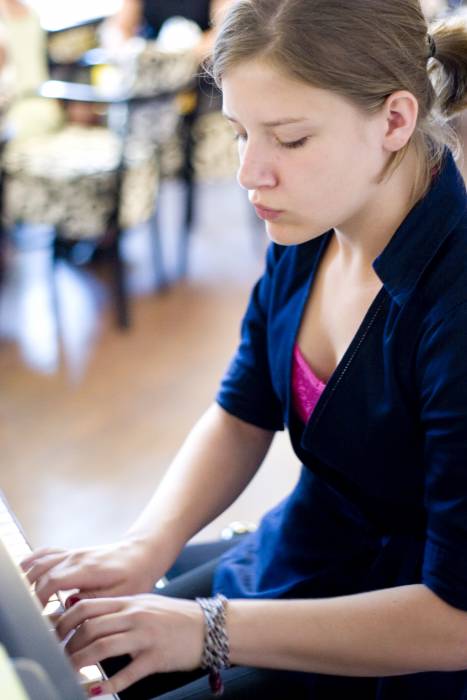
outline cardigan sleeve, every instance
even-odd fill
[[[268,250],[265,272],[253,288],[245,315],[242,322],[240,344],[222,380],[216,398],[218,404],[228,412],[247,422],[267,430],[282,430],[284,426],[282,405],[273,387],[271,379],[267,337],[268,315],[275,270],[283,248],[272,243]]]
[[[421,418],[425,444],[426,475],[425,484],[425,504],[427,512],[427,532],[422,577],[422,581],[445,601],[455,607],[467,610],[467,301],[460,305],[426,334],[419,353],[417,370],[421,383]]]

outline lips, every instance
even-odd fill
[[[254,205],[255,210],[258,217],[264,220],[271,221],[276,220],[283,212],[282,210],[278,210],[272,209],[256,204]]]

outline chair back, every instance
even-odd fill
[[[172,93],[192,86],[198,69],[198,60],[196,54],[190,49],[186,50],[168,51],[160,49],[156,41],[142,41],[136,45],[132,58],[128,63],[126,79],[132,96],[137,97],[149,97],[166,93]]]

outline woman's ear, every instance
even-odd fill
[[[407,144],[415,130],[418,116],[418,103],[415,97],[408,91],[396,91],[387,98],[383,108],[384,124],[385,131],[383,136],[384,140],[383,145],[388,152],[397,152]]]

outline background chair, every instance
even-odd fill
[[[231,128],[221,113],[221,94],[199,66],[193,65],[193,81],[177,91],[175,103],[180,119],[177,126],[170,132],[166,129],[162,138],[160,118],[156,122],[150,104],[138,110],[134,120],[135,133],[144,133],[158,143],[159,149],[161,179],[179,178],[184,183],[184,196],[178,260],[178,275],[183,278],[188,271],[189,239],[195,217],[196,188],[199,183],[227,181],[234,179],[238,168],[238,154]],[[136,78],[134,89],[140,95],[158,94],[162,90],[175,92],[181,83],[183,67],[179,61],[179,53],[167,51],[160,40],[144,40],[139,38],[131,40],[132,45],[137,47],[137,64],[133,69]],[[193,24],[183,20],[179,23]]]
[[[157,106],[158,118],[154,119],[154,105],[138,106],[134,119],[136,130],[147,135],[153,134],[159,146],[160,174],[162,179],[180,179],[184,185],[177,271],[179,278],[186,276],[188,269],[190,235],[196,215],[196,188],[199,183],[234,180],[238,166],[238,155],[231,129],[221,113],[221,94],[195,63],[192,68],[193,79],[191,86],[180,87],[186,77],[180,54],[196,47],[200,34],[199,26],[187,19],[177,17],[167,21],[156,40],[133,37],[122,51],[106,51],[99,47],[102,24],[88,24],[52,34],[48,42],[53,74],[66,79],[73,75],[87,78],[86,68],[105,71],[110,63],[126,74],[131,73],[135,78],[133,89],[136,94],[148,97],[164,91],[178,91],[175,105],[181,119],[169,135],[166,128],[162,139],[159,133],[168,115],[161,113],[161,105]]]
[[[149,220],[153,214],[159,179],[159,147],[176,131],[180,118],[174,99],[179,89],[190,84],[197,65],[188,51],[161,55],[155,68],[159,77],[151,92],[142,80],[140,70],[146,63],[140,59],[141,50],[126,65],[126,74],[122,75],[118,87],[101,87],[50,80],[39,88],[39,94],[46,99],[105,107],[105,113],[99,125],[66,124],[52,133],[12,141],[6,145],[2,160],[4,191],[3,215],[8,228],[21,223],[48,224],[54,228],[54,258],[78,243],[105,250],[113,266],[116,310],[118,323],[121,328],[129,326],[128,304],[120,247],[122,230]],[[141,128],[142,113],[149,115],[153,129]],[[154,227],[153,235],[157,238],[158,232]]]

